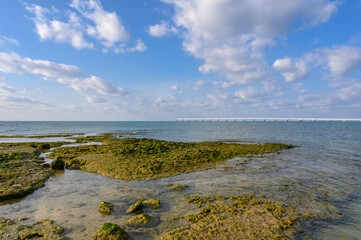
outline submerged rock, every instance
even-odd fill
[[[23,221],[23,219],[17,219],[13,220],[2,218],[0,216],[0,239],[11,239],[24,240],[28,239],[59,240],[64,240],[65,238],[61,236],[63,232],[63,228],[59,226],[54,224],[51,220],[46,220],[38,221],[31,225],[16,225],[15,223]]]
[[[159,199],[155,198],[151,198],[151,199],[146,200],[142,202],[143,209],[144,208],[159,209],[160,207],[160,203]]]
[[[117,224],[108,223],[104,223],[98,230],[94,236],[94,240],[127,240],[128,238],[128,233],[117,225]]]
[[[133,217],[127,221],[127,224],[145,224],[149,223],[149,222],[151,218],[151,216],[143,213],[138,215],[137,215]]]
[[[142,205],[143,199],[139,200],[134,204],[129,207],[126,212],[127,213],[131,213],[139,211],[143,210],[142,209]]]
[[[189,186],[184,184],[182,185],[178,185],[168,184],[170,185],[166,185],[165,187],[170,189],[173,190],[182,190],[188,187]]]
[[[99,204],[99,209],[98,207],[99,212],[106,215],[110,215],[113,211],[113,204],[109,202],[101,201]]]
[[[50,168],[53,170],[64,170],[65,163],[64,162],[61,157],[56,157],[54,161],[50,164]]]

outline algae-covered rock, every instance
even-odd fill
[[[113,211],[113,204],[109,202],[101,201],[99,204],[99,209],[98,207],[99,212],[106,215],[110,215]]]
[[[105,135],[103,136],[92,136],[92,139],[86,137],[86,142],[91,141],[98,141],[104,143],[101,145],[91,145],[72,147],[64,147],[55,149],[49,156],[51,158],[58,156],[62,157],[71,166],[80,170],[99,174],[110,177],[129,181],[132,180],[150,180],[178,175],[181,174],[213,168],[235,157],[256,156],[278,151],[291,147],[290,145],[276,144],[245,144],[213,142],[189,143],[162,141],[153,139],[123,138],[118,138],[111,135]],[[83,142],[83,138],[74,138],[78,141]]]
[[[50,168],[50,164],[46,163],[44,163],[43,165],[42,163],[42,168],[46,169]]]
[[[145,224],[149,223],[149,222],[151,218],[152,217],[146,214],[142,213],[142,214],[137,215],[133,217],[127,221],[127,224]]]
[[[176,185],[168,184],[170,185],[166,185],[165,187],[170,189],[173,190],[182,190],[188,187],[188,186],[184,184],[180,185]]]
[[[22,221],[22,219],[10,220],[11,219],[0,218],[0,239],[11,239],[24,240],[31,239],[54,240],[64,240],[65,238],[61,236],[63,232],[63,228],[59,226],[54,224],[51,220],[46,220],[38,221],[31,225],[17,225],[14,223]]]
[[[134,204],[129,207],[126,212],[127,213],[131,213],[139,211],[143,210],[142,209],[142,205],[143,199],[139,200]]]
[[[121,228],[116,224],[108,223],[104,223],[98,230],[94,236],[94,240],[127,240],[128,238],[128,233]]]
[[[38,144],[38,147],[36,147],[40,150],[49,150],[50,148],[50,144],[46,143],[42,143]]]
[[[57,157],[50,165],[50,168],[53,170],[64,170],[65,163],[64,162],[61,157]]]
[[[151,198],[151,199],[146,200],[142,202],[143,209],[144,208],[159,209],[160,207],[160,203],[159,199],[155,198]]]

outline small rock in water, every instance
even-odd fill
[[[152,217],[146,214],[142,213],[142,214],[137,215],[133,217],[126,222],[129,224],[145,224],[149,223],[149,222],[151,218]]]
[[[178,185],[168,184],[170,185],[166,185],[165,188],[168,188],[172,190],[182,190],[188,187],[188,186],[184,184],[182,185]]]
[[[99,212],[106,215],[110,215],[113,211],[113,204],[109,202],[101,201],[99,204],[99,209],[98,207]]]
[[[159,199],[155,198],[151,198],[151,199],[146,200],[142,202],[143,209],[144,208],[159,209],[160,207],[160,203]]]
[[[129,207],[126,212],[127,213],[132,213],[137,211],[141,211],[142,207],[142,205],[143,199],[139,200],[134,204]]]
[[[128,238],[128,233],[117,225],[117,224],[108,223],[104,223],[98,230],[94,236],[94,240],[127,240]]]
[[[64,170],[65,163],[64,162],[61,157],[56,157],[56,159],[50,164],[50,168],[53,170]]]

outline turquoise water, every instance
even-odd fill
[[[202,195],[213,194],[244,194],[255,193],[271,198],[278,198],[288,203],[297,205],[298,209],[321,214],[323,218],[301,223],[302,230],[297,237],[301,239],[307,238],[316,239],[361,239],[361,123],[357,122],[0,122],[0,135],[37,135],[67,133],[77,133],[94,134],[108,132],[115,132],[134,137],[143,137],[177,141],[227,141],[256,143],[272,142],[287,143],[297,146],[278,155],[272,155],[265,158],[254,159],[245,164],[239,164],[240,159],[228,162],[233,167],[226,170],[220,168],[154,181],[138,181],[130,184],[136,189],[148,189],[152,194],[156,193],[166,199],[177,197],[164,192],[163,188],[156,186],[172,182],[185,182],[192,187],[185,193]],[[102,191],[111,196],[112,189],[104,186],[124,185],[123,181],[110,179],[97,175],[75,171],[66,171],[64,175],[54,179],[46,185],[49,189],[56,188],[61,183],[63,194],[53,195],[66,202],[66,196],[77,191],[83,193],[80,186],[72,190],[64,188],[68,183],[70,188],[74,181],[87,186],[87,191],[92,193],[93,202],[99,202],[95,192]],[[44,195],[42,190],[36,192],[18,203],[4,206],[0,206],[0,216],[15,217],[23,215],[28,211],[36,211],[38,206],[34,203],[44,201],[51,195],[51,190]],[[57,218],[60,224],[63,216],[51,215],[47,209],[42,209],[41,217]],[[120,206],[130,199],[122,195],[125,200],[119,202]],[[160,224],[158,229],[168,229],[165,225]],[[76,240],[75,236],[70,232],[68,236]],[[93,176],[91,181],[85,176]],[[145,233],[144,239],[150,236]],[[94,189],[88,188],[94,185]]]

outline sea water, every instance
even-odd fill
[[[295,206],[299,211],[315,213],[323,217],[300,223],[301,230],[296,237],[301,239],[305,238],[316,239],[361,239],[361,122],[355,122],[0,122],[0,135],[23,135],[27,136],[66,133],[83,134],[118,133],[124,136],[152,138],[165,140],[193,142],[206,141],[225,141],[247,143],[258,143],[275,142],[295,145],[294,148],[264,157],[250,159],[233,159],[226,164],[213,169],[150,181],[134,181],[128,182],[81,171],[67,170],[62,174],[53,176],[46,184],[45,188],[40,189],[18,202],[0,206],[0,216],[9,218],[28,217],[29,222],[46,218],[51,219],[65,228],[65,236],[74,239],[89,239],[103,222],[108,221],[123,225],[129,217],[124,213],[127,207],[139,198],[158,197],[163,204],[161,209],[155,213],[156,219],[151,227],[138,229],[127,228],[134,239],[150,239],[158,237],[175,227],[171,220],[174,216],[182,216],[198,210],[185,202],[183,194],[190,195],[245,195],[253,193],[273,199],[278,199]],[[111,201],[117,206],[111,216],[102,216],[97,211],[97,204],[102,200]],[[170,184],[186,184],[190,186],[181,193],[167,190],[163,186]]]

